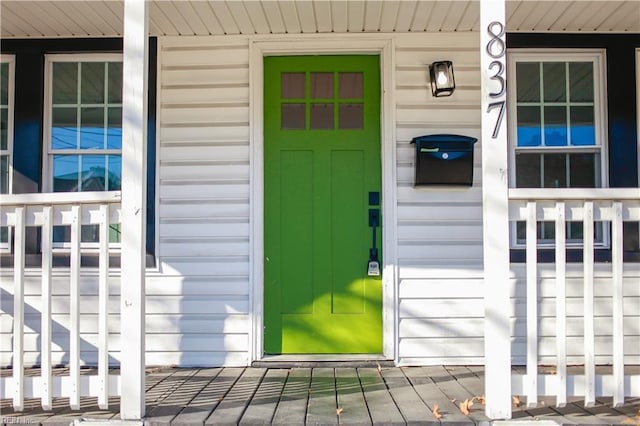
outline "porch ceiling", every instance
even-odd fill
[[[151,0],[149,30],[153,36],[172,35],[277,34],[291,33],[402,32],[477,31],[479,23],[479,0],[227,0]],[[1,38],[122,36],[123,20],[123,0],[63,0],[43,1],[1,0],[0,5],[0,18]],[[509,31],[534,32],[640,32],[640,0],[602,0],[598,1],[576,0],[507,0],[507,27]]]

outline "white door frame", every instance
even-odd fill
[[[333,54],[367,54],[376,53],[380,54],[381,90],[381,134],[382,190],[383,284],[383,356],[396,362],[398,357],[397,338],[398,322],[397,295],[396,173],[394,100],[395,62],[393,37],[367,36],[357,37],[340,35],[304,36],[298,35],[294,37],[257,37],[250,40],[249,58],[250,76],[250,124],[251,166],[250,247],[250,282],[252,286],[250,293],[250,309],[252,320],[249,348],[249,363],[263,358],[263,337],[264,323],[263,294],[264,272],[264,173],[263,154],[264,143],[263,102],[263,56],[286,55]]]

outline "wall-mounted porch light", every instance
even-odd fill
[[[453,93],[455,86],[454,76],[452,62],[450,61],[440,61],[432,63],[429,67],[429,71],[432,93],[432,95],[436,97],[449,96]]]

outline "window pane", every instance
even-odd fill
[[[0,227],[0,243],[8,243],[9,241],[9,227],[5,226],[1,226],[3,227]]]
[[[333,73],[311,73],[311,97],[315,99],[330,99],[334,98],[334,77]]]
[[[8,93],[9,71],[9,63],[0,63],[0,105],[4,105],[4,106],[8,105]]]
[[[9,194],[9,155],[2,155],[0,158],[0,194]]]
[[[566,99],[566,63],[561,62],[559,63],[543,63],[543,70],[544,92],[544,102],[564,102]]]
[[[109,63],[108,68],[108,103],[113,104],[122,104],[122,63],[116,62],[114,63]]]
[[[121,149],[122,143],[122,108],[119,107],[115,108],[109,108],[108,111],[107,144],[107,149]]]
[[[594,108],[591,106],[572,106],[570,109],[571,137],[571,145],[592,146],[596,144],[595,136],[594,113]]]
[[[544,108],[544,118],[545,146],[567,146],[567,123],[566,108],[563,106],[548,106]]]
[[[339,97],[343,99],[350,98],[356,98],[360,99],[363,98],[363,73],[339,73]]]
[[[592,153],[582,153],[578,154],[569,154],[570,170],[570,187],[591,188],[599,186],[596,181],[597,172],[596,165],[596,155]]]
[[[566,175],[566,154],[544,154],[543,158],[544,164],[544,188],[567,188]]]
[[[305,104],[281,104],[281,130],[304,130],[306,122],[305,113]]]
[[[363,129],[363,104],[352,104],[339,104],[339,129]]]
[[[521,188],[539,188],[541,185],[541,154],[516,153],[516,187]]]
[[[517,146],[541,146],[541,120],[540,107],[536,106],[519,106],[517,109],[517,120],[518,124],[517,131]]]
[[[593,63],[589,62],[583,63],[577,62],[569,63],[570,95],[570,100],[573,102],[593,102],[594,98]]]
[[[334,104],[326,104],[311,104],[310,127],[312,129],[334,129]]]
[[[305,98],[305,73],[281,73],[281,98],[284,99],[299,98]]]
[[[112,191],[121,189],[121,156],[117,155],[111,155],[107,157],[108,163],[108,171],[107,190]]]
[[[77,108],[54,107],[52,111],[52,116],[51,145],[52,149],[77,149]]]
[[[81,182],[81,191],[102,191],[106,190],[105,175],[106,177],[106,156],[98,155],[83,155],[81,158],[82,169]]]
[[[105,100],[104,92],[105,74],[105,64],[100,62],[83,62],[81,65],[82,80],[81,78],[81,100],[82,104],[102,104]]]
[[[52,90],[53,104],[77,104],[78,80],[78,63],[56,62],[53,65]]]
[[[80,149],[104,149],[104,108],[100,107],[101,108],[81,108]]]
[[[75,192],[79,190],[78,181],[79,155],[54,155],[53,162],[53,192]]]
[[[0,111],[0,150],[8,150],[8,109],[2,108]]]
[[[517,102],[540,102],[540,67],[538,62],[532,63],[520,62],[516,64],[517,94]]]

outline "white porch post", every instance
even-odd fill
[[[507,419],[511,417],[511,386],[510,305],[508,201],[508,157],[506,119],[506,37],[505,0],[480,0],[481,103],[482,113],[482,171],[483,193],[483,235],[485,302],[485,377],[486,415],[493,419]]]
[[[121,308],[121,416],[123,420],[140,420],[145,413],[145,275],[146,253],[146,165],[148,46],[148,3],[144,0],[124,0],[123,90],[122,183],[122,197]]]

